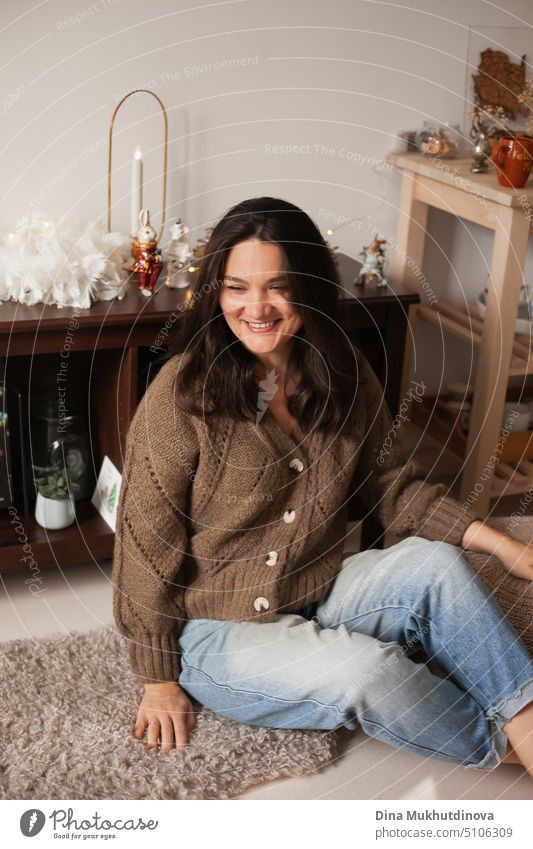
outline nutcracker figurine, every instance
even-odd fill
[[[139,216],[139,229],[133,246],[134,264],[134,270],[137,274],[138,286],[144,296],[148,297],[152,295],[155,284],[162,269],[162,262],[161,251],[157,247],[156,233],[149,220],[149,210],[141,209]]]
[[[385,263],[385,255],[383,245],[387,244],[386,240],[380,239],[376,235],[368,246],[365,246],[359,255],[363,257],[363,264],[358,275],[354,280],[354,285],[361,285],[372,282],[373,279],[377,279],[378,288],[388,285],[388,280],[383,273],[383,267]]]

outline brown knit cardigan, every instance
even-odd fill
[[[174,380],[182,355],[171,358],[150,384],[136,412],[128,434],[117,516],[113,574],[113,607],[116,626],[128,640],[130,665],[141,681],[177,681],[180,671],[178,638],[183,622],[192,618],[271,621],[280,613],[293,612],[324,598],[341,566],[346,531],[348,494],[357,491],[369,506],[375,506],[383,526],[398,535],[410,534],[461,545],[466,526],[483,516],[447,496],[444,484],[425,484],[423,469],[408,456],[394,427],[379,381],[361,352],[354,418],[345,434],[304,433],[298,426],[290,437],[284,432],[269,409],[260,421],[238,421],[223,415],[201,419],[181,410],[174,397]]]

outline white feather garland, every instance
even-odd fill
[[[128,283],[128,274],[121,266],[131,255],[131,238],[119,232],[108,232],[100,222],[82,222],[66,213],[53,223],[42,211],[34,211],[21,219],[12,233],[0,232],[0,301],[12,300],[31,305],[38,303],[54,304],[60,307],[89,308],[94,300],[123,299]]]

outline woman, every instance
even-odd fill
[[[367,734],[398,747],[469,767],[492,768],[504,761],[523,764],[533,774],[533,664],[523,643],[468,563],[464,548],[496,553],[511,573],[533,578],[533,549],[484,525],[481,516],[445,495],[445,486],[425,484],[421,467],[408,458],[393,427],[379,381],[358,348],[350,343],[339,326],[339,284],[331,254],[313,221],[298,207],[279,199],[257,197],[234,206],[215,227],[202,260],[189,308],[178,321],[175,352],[147,388],[129,430],[118,513],[114,569],[114,612],[117,626],[129,641],[130,663],[145,689],[132,733],[163,752],[186,745],[196,722],[190,697],[226,717],[252,725],[325,729],[361,726]],[[355,491],[377,512],[383,526],[406,539],[391,547],[344,555],[348,496]],[[440,666],[442,678],[408,656],[420,647]]]

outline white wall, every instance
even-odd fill
[[[0,228],[11,228],[29,208],[42,209],[54,218],[67,211],[88,219],[106,216],[107,134],[112,111],[123,93],[143,85],[158,93],[168,109],[170,126],[169,216],[184,215],[198,236],[230,205],[246,197],[267,194],[284,197],[304,207],[325,231],[330,223],[324,215],[362,218],[362,230],[345,225],[332,241],[354,256],[374,228],[387,236],[395,233],[399,177],[385,168],[378,175],[371,165],[394,147],[396,130],[419,126],[425,118],[464,123],[468,25],[521,26],[533,23],[533,8],[529,0],[508,0],[505,10],[482,0],[411,0],[405,3],[353,0],[331,0],[322,3],[299,0],[231,0],[218,2],[195,0],[98,0],[94,2],[4,0],[0,8],[2,76],[0,199]],[[153,98],[137,95],[121,111],[115,132],[113,229],[129,230],[128,198],[131,154],[138,143],[145,153],[146,202],[155,211],[160,207],[161,121]],[[483,257],[490,250],[490,238],[476,227],[467,232],[458,223],[451,228],[437,213],[431,218],[431,228],[448,228],[449,264],[430,251],[426,269],[435,292],[479,291],[484,277]],[[464,365],[461,355],[447,360],[456,379]],[[298,153],[275,153],[275,146],[303,146]]]

